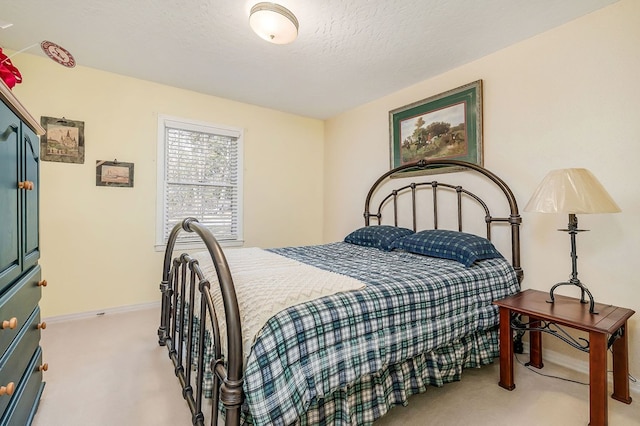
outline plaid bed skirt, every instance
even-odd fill
[[[428,386],[440,387],[447,383],[460,380],[463,368],[476,368],[493,363],[499,354],[498,333],[497,328],[483,332],[479,332],[465,337],[442,348],[424,353],[406,361],[390,366],[374,374],[362,377],[354,383],[320,399],[314,399],[305,414],[293,424],[302,426],[321,425],[345,426],[350,425],[370,425],[396,405],[406,406],[411,395],[425,392]],[[245,403],[242,414],[242,425],[254,424]]]
[[[428,386],[440,387],[447,383],[460,381],[463,369],[476,368],[493,363],[499,352],[498,329],[494,328],[487,331],[476,332],[439,349],[427,352],[369,375],[360,378],[355,382],[324,397],[314,399],[304,414],[293,424],[301,426],[322,425],[370,425],[396,405],[407,406],[409,396],[425,392]],[[212,398],[213,374],[208,367],[204,375],[205,397]],[[255,425],[246,402],[242,405],[241,425]],[[205,363],[209,366],[212,356],[206,350]],[[207,347],[210,347],[211,337],[208,331],[205,338]],[[220,411],[224,414],[224,408],[220,403]],[[195,318],[197,328],[199,319]],[[195,343],[198,337],[193,335]]]

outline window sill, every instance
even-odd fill
[[[174,251],[187,250],[205,250],[206,246],[201,242],[192,242],[188,243],[176,243],[174,247]],[[244,240],[236,240],[232,241],[218,241],[219,245],[224,248],[227,247],[242,247],[244,244]],[[166,244],[156,244],[154,247],[156,252],[162,252],[166,251]]]

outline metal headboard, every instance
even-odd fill
[[[508,223],[511,227],[511,260],[519,281],[522,282],[523,272],[520,263],[520,243],[519,228],[522,221],[514,195],[506,183],[496,175],[483,167],[478,165],[458,160],[438,159],[434,160],[424,160],[399,166],[382,175],[371,187],[366,198],[364,213],[365,225],[369,226],[372,218],[377,220],[378,225],[382,223],[382,216],[383,208],[391,202],[393,209],[393,225],[398,227],[398,201],[401,196],[411,195],[411,210],[413,231],[417,231],[417,191],[431,188],[432,196],[433,218],[433,228],[438,229],[438,214],[439,210],[438,195],[439,190],[455,191],[457,203],[457,231],[463,231],[463,198],[469,198],[482,208],[486,225],[486,238],[491,240],[491,230],[493,225],[500,223]],[[480,173],[500,188],[506,199],[509,207],[508,216],[494,216],[486,203],[477,195],[461,186],[435,181],[410,182],[392,190],[378,203],[376,210],[371,210],[372,196],[393,176],[397,176],[402,172],[416,171],[439,168],[444,166],[455,167],[461,170],[470,170]]]

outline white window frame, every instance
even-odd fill
[[[167,127],[183,129],[205,133],[209,133],[236,138],[238,155],[237,162],[238,166],[237,175],[237,194],[238,198],[237,215],[237,239],[218,241],[221,246],[243,246],[243,235],[243,129],[209,123],[159,114],[158,119],[157,175],[156,235],[155,251],[164,251],[166,247],[166,241],[164,236],[166,204],[165,190],[166,176],[166,142],[165,138]],[[180,249],[203,248],[204,243],[184,242],[177,241],[175,247]]]

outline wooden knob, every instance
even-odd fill
[[[2,323],[2,329],[15,329],[17,326],[18,322],[16,317],[14,317],[9,320],[4,320]]]
[[[37,367],[37,370],[40,371],[48,371],[48,363],[45,363]]]
[[[20,189],[29,190],[33,190],[35,186],[33,182],[29,181],[23,181],[18,183],[18,188]]]
[[[7,395],[11,396],[14,392],[15,390],[15,386],[14,382],[10,382],[5,386],[0,386],[0,396]]]
[[[46,280],[43,280],[39,281],[37,285],[41,287],[46,287],[48,283],[47,282]]]
[[[42,329],[42,330],[46,329],[47,325],[46,322],[43,321],[43,322],[37,324],[37,329]]]

